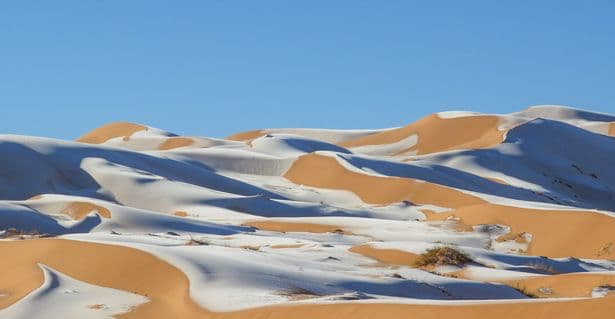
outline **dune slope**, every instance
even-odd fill
[[[122,122],[104,125],[71,142],[34,136],[0,135],[0,253],[4,256],[0,277],[0,318],[400,318],[606,318],[615,311],[615,172],[611,164],[615,154],[615,116],[566,107],[547,105],[531,107],[511,114],[484,114],[456,111],[433,114],[398,128],[344,130],[296,128],[267,128],[235,134],[223,139],[200,136],[182,136],[146,125]]]

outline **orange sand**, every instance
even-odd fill
[[[131,135],[139,131],[147,130],[147,127],[140,125],[128,122],[115,122],[100,127],[84,135],[77,139],[78,143],[79,142],[94,144],[98,144],[103,143],[113,138],[122,137],[127,141]]]
[[[184,211],[178,211],[174,212],[175,217],[176,216],[183,217],[187,217],[188,215],[188,213]]]
[[[73,202],[66,206],[62,211],[62,213],[68,215],[75,220],[81,220],[86,217],[89,213],[93,211],[97,211],[99,215],[105,218],[111,218],[111,214],[108,209],[98,205],[88,202],[77,201],[79,202]]]
[[[190,138],[184,137],[170,137],[165,140],[162,144],[158,146],[158,150],[168,150],[189,146],[193,144],[194,144],[194,140]]]
[[[43,273],[36,263],[41,263],[76,279],[96,285],[131,292],[148,297],[151,301],[120,317],[123,318],[190,318],[195,315],[204,317],[207,312],[202,309],[190,298],[188,278],[181,271],[167,263],[147,253],[134,249],[125,247],[58,239],[35,239],[37,240],[0,241],[0,253],[11,258],[4,258],[2,264],[3,268],[0,274],[0,290],[9,295],[0,298],[0,309],[7,307],[42,285],[44,280]]]
[[[294,183],[314,187],[354,191],[364,202],[375,204],[389,204],[407,200],[420,204],[430,204],[457,209],[452,212],[437,214],[427,214],[429,220],[443,220],[452,215],[460,217],[464,225],[499,224],[510,226],[515,233],[527,232],[533,235],[533,239],[529,247],[528,254],[561,257],[596,258],[601,251],[601,258],[615,258],[615,249],[602,251],[606,247],[614,246],[615,218],[589,211],[556,211],[536,210],[491,204],[473,196],[462,193],[454,189],[431,183],[406,178],[373,176],[350,171],[340,165],[335,158],[314,154],[306,154],[295,161],[284,176]]]
[[[457,209],[451,212],[436,214],[428,214],[428,220],[444,220],[451,215],[461,218],[461,223],[468,225],[489,224],[500,224],[510,226],[512,234],[524,232],[534,235],[526,254],[557,257],[598,258],[598,253],[603,252],[600,258],[615,258],[615,248],[604,252],[603,248],[615,242],[615,218],[589,211],[572,211],[538,210],[485,203],[478,205],[470,206]]]
[[[419,255],[395,249],[379,249],[368,244],[364,245],[360,245],[354,246],[348,251],[355,253],[374,259],[385,264],[394,265],[404,265],[408,266],[413,267]]]
[[[559,302],[550,301],[530,303],[525,302],[488,304],[444,305],[367,304],[351,303],[321,304],[304,304],[272,306],[232,312],[214,313],[201,308],[190,298],[188,278],[178,269],[147,253],[132,248],[58,239],[38,239],[18,241],[0,241],[0,252],[4,256],[12,256],[3,261],[3,270],[0,274],[0,289],[10,296],[0,297],[0,310],[20,299],[43,283],[43,274],[35,263],[39,262],[79,280],[101,286],[133,292],[150,298],[149,302],[119,317],[136,319],[153,318],[222,318],[226,319],[241,318],[320,318],[324,319],[355,318],[402,318],[409,317],[421,319],[495,318],[502,319],[525,318],[602,318],[615,311],[615,297],[610,297]]]
[[[576,319],[580,318],[589,319],[602,319],[606,318],[615,311],[615,296],[602,298],[555,302],[525,302],[511,303],[452,305],[418,305],[396,304],[370,304],[348,303],[324,304],[301,304],[265,307],[236,312],[222,313],[213,314],[211,318],[230,319],[258,318],[269,319],[311,319],[315,318],[324,319],[338,319],[342,318],[365,319],[380,319],[401,318],[424,319],[463,319],[467,318],[502,319],[517,319],[521,318],[544,319]]]
[[[464,194],[457,190],[436,184],[408,178],[373,176],[350,171],[337,162],[335,158],[314,154],[307,154],[298,158],[284,176],[292,182],[297,184],[323,188],[347,190],[352,191],[366,203],[375,204],[387,204],[401,202],[405,200],[420,204],[431,204],[443,207],[449,207],[453,208],[483,203],[484,201],[476,197]]]
[[[418,155],[427,154],[449,150],[460,149],[469,149],[486,148],[494,146],[500,143],[503,139],[504,131],[498,131],[499,117],[490,115],[472,116],[444,119],[432,114],[404,127],[390,130],[366,136],[340,143],[338,145],[349,148],[367,145],[374,145],[391,144],[402,140],[414,134],[418,135],[418,140],[417,144],[407,150],[400,152],[416,151]]]
[[[251,130],[253,131],[248,131],[239,133],[226,137],[225,139],[229,140],[238,141],[249,141],[265,135],[266,134],[264,131],[260,130]]]
[[[602,274],[580,273],[570,273],[568,274],[562,274],[547,276],[541,276],[525,278],[520,280],[506,281],[505,283],[514,287],[523,288],[536,295],[542,297],[590,297],[593,288],[605,285],[615,286],[615,274]],[[544,293],[539,291],[540,287],[544,287],[552,289],[552,293]]]

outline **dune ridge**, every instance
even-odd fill
[[[147,130],[146,126],[128,122],[116,122],[114,123],[110,123],[100,127],[78,138],[77,141],[80,142],[92,144],[100,144],[117,137],[121,137],[125,140],[128,140],[132,134],[140,131]]]
[[[168,150],[189,146],[193,144],[194,144],[194,140],[190,138],[184,137],[171,137],[167,139],[157,148],[160,150]]]
[[[356,194],[364,201],[371,204],[390,204],[407,200],[418,203],[428,203],[443,207],[463,207],[461,206],[483,203],[480,199],[440,185],[406,178],[373,176],[348,170],[344,167],[334,158],[317,154],[307,154],[298,158],[283,176],[297,184],[323,188],[327,188],[349,190]]]
[[[5,257],[0,274],[0,317],[13,317],[27,309],[39,309],[55,316],[105,318],[297,318],[605,318],[615,310],[615,192],[615,175],[610,166],[615,153],[615,116],[567,107],[547,105],[531,107],[511,114],[483,114],[463,111],[439,112],[398,128],[344,130],[299,128],[266,128],[234,134],[224,139],[193,135],[183,136],[146,125],[117,121],[100,127],[73,141],[18,135],[0,135],[0,251]]]
[[[338,145],[349,148],[368,145],[391,144],[399,141],[404,138],[415,134],[418,135],[418,143],[409,149],[400,150],[399,153],[414,152],[419,155],[432,153],[456,149],[473,148],[485,148],[493,146],[501,142],[503,139],[504,132],[498,129],[499,118],[495,116],[472,116],[444,119],[435,114],[426,117],[416,122],[401,128],[391,130],[359,138],[355,140],[347,141]]]
[[[321,304],[268,307],[236,312],[222,313],[210,312],[195,304],[189,296],[188,287],[188,278],[174,267],[155,257],[135,249],[101,244],[52,239],[41,239],[29,241],[0,242],[0,251],[15,255],[9,262],[9,271],[2,271],[2,279],[4,290],[10,292],[10,297],[0,298],[0,309],[6,308],[43,283],[42,271],[35,265],[42,263],[69,275],[92,284],[129,291],[148,297],[150,301],[120,316],[120,318],[150,318],[154,316],[188,317],[195,318],[238,318],[266,316],[276,318],[291,316],[298,318],[307,318],[316,315],[321,318],[333,318],[337,316],[354,314],[362,318],[385,318],[412,314],[418,318],[456,318],[460,315],[477,316],[494,315],[515,318],[519,316],[530,316],[536,318],[547,318],[557,315],[568,319],[583,314],[588,318],[597,318],[615,309],[612,297],[567,301],[532,303],[508,303],[456,305],[443,306],[433,305],[379,304]],[[566,278],[583,279],[582,275],[566,275]],[[600,278],[585,276],[595,282],[601,282]],[[526,285],[530,280],[523,281]]]

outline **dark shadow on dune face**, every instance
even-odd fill
[[[393,282],[388,282],[378,283],[359,281],[347,281],[339,283],[338,284],[341,288],[366,294],[373,294],[389,296],[422,299],[450,299],[442,290],[428,284],[412,280],[397,280]]]
[[[354,156],[350,157],[340,157],[354,166],[362,169],[366,168],[384,175],[396,177],[412,178],[459,189],[523,200],[544,201],[548,201],[546,198],[535,195],[529,190],[509,185],[501,184],[470,173],[446,166],[428,163],[424,161],[418,160],[411,163],[405,163],[384,161],[376,160]],[[442,155],[444,159],[448,155]]]
[[[253,195],[265,195],[272,198],[283,198],[278,195],[252,185],[218,174],[212,169],[201,163],[193,161],[179,161],[125,150],[110,148],[99,148],[76,143],[63,145],[55,144],[53,140],[45,140],[51,144],[45,146],[45,151],[38,151],[17,142],[5,141],[0,143],[0,199],[23,200],[38,194],[50,193],[76,195],[115,201],[98,192],[101,186],[85,171],[81,167],[82,160],[86,158],[100,158],[116,164],[125,166],[160,176],[169,180],[179,181],[224,192],[248,196]]]
[[[95,192],[99,187],[95,180],[80,169],[78,164],[74,165],[53,159],[49,156],[36,151],[18,142],[0,142],[0,199],[12,199],[21,200],[45,193],[60,193],[87,196],[101,197],[101,195],[96,196]]]
[[[388,162],[353,156],[339,156],[358,168],[367,168],[381,174],[392,176],[414,178],[460,189],[515,199],[560,204],[576,207],[615,210],[615,170],[604,167],[604,163],[610,163],[615,157],[615,138],[594,133],[557,121],[537,119],[509,131],[506,140],[500,145],[490,149],[455,151],[425,156],[421,159],[410,163]],[[543,187],[544,191],[539,192],[498,183],[458,169],[433,163],[442,163],[463,157],[474,165]],[[516,150],[510,151],[511,145]]]
[[[332,144],[316,140],[307,140],[296,138],[284,138],[283,141],[293,148],[306,153],[314,152],[319,151],[328,151],[349,154],[352,152],[342,147]]]
[[[40,298],[46,295],[52,294],[53,292],[57,291],[56,289],[60,288],[60,279],[57,273],[53,272],[53,269],[47,266],[42,264],[38,264],[38,267],[45,271],[45,284],[38,290],[32,293],[36,298]]]
[[[602,269],[605,271],[609,271],[608,267],[590,262],[574,258],[561,258],[555,259],[539,256],[516,255],[493,252],[490,252],[488,256],[491,259],[514,267],[501,268],[506,270],[517,271],[540,274],[557,274],[583,272],[587,272],[587,269]],[[480,259],[469,251],[469,254],[475,259]]]
[[[588,121],[606,122],[610,122],[615,121],[615,116],[607,114],[596,113],[589,111],[564,107],[542,106],[537,107],[531,107],[523,111],[531,116],[536,116],[536,118],[544,118],[552,120],[557,120],[557,116],[558,117],[562,118],[562,111],[563,113],[563,119],[580,119]],[[558,113],[556,116],[556,112]]]
[[[240,233],[249,233],[257,231],[254,227],[242,226],[220,225],[203,221],[195,220],[179,217],[173,217],[152,212],[153,216],[149,216],[148,222],[157,224],[158,228],[164,229],[168,231],[184,233],[201,234],[228,236]],[[155,215],[156,215],[165,219],[163,220],[156,219]],[[182,220],[178,220],[177,218],[182,218]]]
[[[167,228],[172,231],[177,231],[184,232],[205,234],[222,235],[233,235],[243,231],[252,233],[253,229],[249,228],[233,230],[225,228],[219,228],[203,225],[199,225],[190,223],[180,222],[170,222],[166,224]]]
[[[395,280],[394,282],[378,283],[355,281],[348,281],[339,283],[340,287],[362,293],[398,297],[421,299],[450,300],[496,299],[523,299],[525,297],[512,289],[501,285],[492,284],[462,280],[451,280],[445,283],[441,283],[437,285],[413,280]]]
[[[372,295],[421,299],[445,300],[458,299],[520,299],[525,297],[507,286],[449,278],[439,279],[437,284],[431,284],[420,280],[407,278],[381,278],[377,280],[357,277],[349,278],[346,273],[339,278],[327,276],[323,278],[316,273],[305,272],[305,277],[299,279],[291,272],[284,270],[277,272],[268,272],[264,269],[255,273],[252,267],[232,262],[229,266],[228,272],[237,274],[243,283],[248,287],[270,287],[272,282],[279,281],[282,277],[286,284],[299,291],[312,293],[316,296],[337,295],[352,293],[359,299],[367,299]],[[201,273],[208,275],[215,280],[216,276],[225,276],[228,275],[204,264],[195,265]],[[219,261],[225,263],[233,261],[231,258],[217,254],[212,256],[208,259],[213,262]],[[259,261],[264,262],[271,257],[259,256]],[[292,296],[292,289],[288,293]]]
[[[611,163],[615,155],[615,138],[591,132],[562,122],[542,119],[536,119],[509,131],[505,140],[500,147],[495,149],[501,154],[492,153],[488,154],[483,153],[479,150],[467,152],[473,154],[477,159],[476,163],[485,168],[499,171],[504,174],[541,186],[545,189],[542,196],[550,196],[557,202],[576,207],[606,209],[605,210],[615,211],[615,171],[607,163]],[[507,147],[516,147],[516,152],[501,152]]]
[[[586,111],[581,110],[577,110],[576,112],[576,116],[584,120],[591,121],[606,122],[610,122],[615,121],[615,116],[613,116],[606,114],[594,113]]]
[[[242,197],[223,199],[214,199],[199,201],[198,203],[224,208],[243,213],[255,215],[263,217],[308,217],[321,216],[354,217],[370,217],[367,211],[347,211],[331,206],[317,204],[305,203],[305,205],[292,205],[262,196],[255,196],[251,197]]]
[[[100,224],[101,220],[99,216],[88,216],[78,223],[71,227],[65,227],[59,224],[57,220],[39,212],[19,205],[11,205],[11,207],[4,207],[5,203],[0,209],[0,230],[14,229],[21,232],[28,233],[35,233],[53,235],[58,235],[72,233],[83,233],[88,232],[95,227]]]
[[[14,204],[4,203],[0,205],[0,230],[14,229],[20,233],[29,234],[35,234],[58,235],[78,233],[87,233],[91,231],[102,223],[101,217],[97,214],[87,216],[77,223],[69,227],[66,227],[58,223],[58,221],[50,216],[28,207]],[[124,220],[125,224],[121,223],[116,226],[120,228],[127,227],[132,223],[139,223],[139,226],[165,229],[166,231],[170,231],[182,233],[203,234],[224,235],[233,235],[238,233],[253,232],[256,230],[252,227],[244,226],[220,225],[203,221],[171,216],[155,212],[142,211],[141,214],[148,214],[147,218],[128,220]]]

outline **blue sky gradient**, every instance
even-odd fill
[[[562,104],[615,114],[615,1],[204,1],[79,1],[8,1],[0,3],[0,132],[72,139],[104,123],[121,120],[139,122],[183,134],[221,137],[248,129],[271,127],[376,128],[404,125],[432,112],[462,109],[503,114],[538,104]]]

